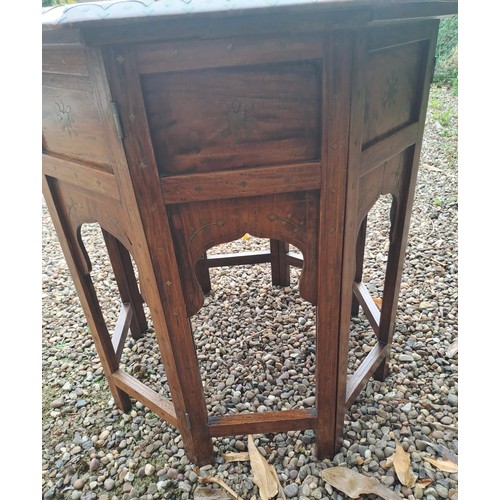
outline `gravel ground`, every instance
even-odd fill
[[[319,477],[320,470],[341,464],[379,480],[404,498],[458,498],[457,474],[439,471],[423,457],[442,457],[444,448],[458,454],[458,354],[450,355],[449,348],[458,336],[457,231],[458,188],[457,183],[457,98],[446,89],[432,88],[403,279],[389,374],[384,383],[371,380],[346,414],[343,447],[332,460],[316,460],[314,432],[310,431],[255,436],[260,452],[275,466],[288,499],[347,499]],[[114,405],[48,213],[42,203],[43,226],[42,369],[42,497],[90,500],[197,498],[198,479],[185,453],[179,433],[138,402],[129,414],[122,414]],[[308,407],[314,404],[315,309],[298,295],[298,270],[292,269],[292,284],[285,289],[271,286],[268,264],[211,270],[212,291],[204,307],[192,320],[209,415],[220,415],[235,412]],[[370,213],[365,262],[365,282],[375,297],[380,297],[388,243],[389,197],[382,197]],[[164,395],[169,394],[152,327],[141,340],[126,342],[121,367]],[[92,276],[111,330],[121,307],[100,232],[95,225],[85,225],[82,233],[93,264]],[[259,498],[248,462],[225,464],[221,452],[246,450],[247,436],[235,436],[214,440],[218,463],[201,470],[220,477],[245,499]],[[386,459],[394,453],[397,439],[411,455],[411,466],[420,479],[433,479],[427,487],[402,487]],[[352,321],[349,372],[354,371],[375,341],[364,314]],[[260,249],[269,243],[252,237],[211,249],[217,253]]]

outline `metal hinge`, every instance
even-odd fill
[[[119,108],[117,103],[113,101],[111,101],[111,106],[118,136],[122,141],[124,138],[124,134],[120,115]]]

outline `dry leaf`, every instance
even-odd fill
[[[222,455],[226,463],[236,462],[243,461],[249,461],[250,457],[248,452],[230,452],[228,453],[222,453]]]
[[[214,488],[202,486],[198,486],[195,491],[193,498],[196,500],[228,500],[232,497],[228,493],[223,490],[219,488],[216,489]]]
[[[424,457],[422,458],[436,467],[440,470],[446,472],[454,473],[458,472],[458,465],[450,460],[444,460],[434,459],[430,457]]]
[[[251,237],[248,233],[244,235],[244,237],[243,235],[241,239],[243,240],[247,240],[251,238]]]
[[[447,355],[449,358],[453,358],[458,351],[458,339],[457,339],[449,346],[447,351]]]
[[[417,477],[414,473],[411,468],[410,459],[410,454],[406,452],[398,441],[396,441],[396,451],[394,457],[393,464],[398,478],[402,485],[412,488],[416,484]]]
[[[251,467],[253,472],[253,481],[258,487],[261,500],[269,500],[273,498],[278,494],[279,487],[279,481],[277,481],[277,476],[273,471],[274,467],[271,466],[260,453],[255,445],[252,435],[248,435],[248,447]]]
[[[372,299],[375,304],[380,311],[382,308],[382,303],[383,303],[382,299],[376,298],[374,298]]]
[[[286,496],[283,488],[279,480],[276,469],[274,466],[271,466],[271,470],[276,481],[278,485],[279,493],[279,495],[277,496],[281,497],[282,500],[286,500]]]
[[[432,478],[425,478],[415,483],[415,487],[419,487],[423,489],[424,489],[435,480],[431,479]]]
[[[369,494],[375,494],[386,500],[400,500],[400,497],[394,492],[382,484],[374,478],[365,477],[357,472],[351,470],[344,467],[331,467],[320,472],[321,477],[332,486],[354,499],[358,499],[360,495]]]
[[[440,169],[431,165],[427,164],[422,164],[422,167],[428,170],[440,172],[442,172],[442,169]]]
[[[220,478],[213,476],[200,476],[199,472],[195,470],[195,471],[198,476],[199,481],[201,484],[210,483],[218,484],[220,486],[230,494],[234,498],[237,500],[245,500],[241,497]]]

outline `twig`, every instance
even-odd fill
[[[231,496],[237,500],[245,500],[240,496],[220,478],[215,476],[201,476],[199,469],[193,469],[198,476],[199,482],[203,484],[208,483],[213,483],[218,485],[228,492]]]
[[[458,432],[458,427],[456,426],[449,425],[443,424],[439,422],[428,422],[433,426],[440,426],[444,428],[452,430],[456,432]]]

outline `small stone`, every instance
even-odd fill
[[[169,468],[166,473],[167,477],[170,479],[177,479],[177,478],[179,474],[177,470],[173,468]]]
[[[446,425],[451,425],[453,423],[453,419],[449,416],[443,416],[445,417],[441,418],[441,423],[445,424]]]
[[[456,407],[458,406],[458,397],[456,394],[450,393],[449,392],[447,399],[451,406]]]
[[[241,451],[246,451],[246,446],[244,442],[240,440],[237,440],[234,446],[236,450]]]
[[[178,486],[177,486],[179,490],[190,493],[191,491],[191,484],[188,482],[182,481],[180,482],[179,482]]]
[[[105,490],[110,491],[115,487],[115,482],[113,479],[109,478],[104,481],[104,486]]]
[[[285,486],[284,490],[285,494],[289,499],[298,495],[299,489],[298,485],[296,483],[292,483]]]
[[[80,478],[78,478],[75,482],[74,480],[73,486],[75,489],[80,490],[84,487],[85,483],[85,480]]]
[[[415,447],[420,451],[425,451],[427,447],[427,442],[424,441],[419,439],[416,439],[415,442]]]
[[[64,400],[63,398],[59,398],[54,400],[51,402],[51,407],[54,408],[59,408],[63,406],[65,401]]]
[[[148,476],[152,475],[155,471],[155,467],[151,464],[149,464],[149,463],[145,465],[144,469],[144,473],[147,477]]]
[[[46,500],[50,500],[54,498],[55,496],[56,490],[55,486],[47,490],[43,496],[43,499]]]
[[[448,498],[448,492],[449,494],[448,488],[441,484],[437,483],[435,484],[435,488],[438,494],[441,498]]]
[[[94,458],[90,461],[89,466],[89,470],[93,472],[94,472],[99,469],[100,465],[100,463],[98,459],[96,458]]]
[[[408,354],[400,354],[399,357],[399,361],[402,362],[413,362],[414,360],[413,356]]]
[[[315,396],[310,396],[312,397],[305,398],[302,402],[304,406],[312,407],[315,403]]]

